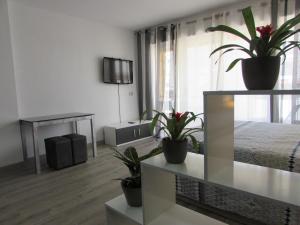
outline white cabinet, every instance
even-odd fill
[[[104,131],[105,143],[106,144],[114,146],[118,146],[130,143],[131,142],[143,139],[152,137],[150,126],[151,121],[133,121],[135,122],[127,123],[123,123],[111,125],[104,127]]]

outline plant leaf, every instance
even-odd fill
[[[218,51],[222,50],[223,49],[237,47],[241,48],[245,48],[246,50],[246,48],[240,45],[236,44],[226,44],[228,45],[224,45],[217,48],[211,52],[210,57],[215,53]]]
[[[199,151],[199,143],[196,138],[192,135],[191,134],[187,136],[191,139],[193,145],[193,149],[197,151],[198,153]]]
[[[293,18],[288,20],[277,29],[272,35],[272,37],[270,43],[272,43],[272,45],[275,45],[275,43],[280,42],[282,41],[279,36],[283,37],[282,36],[283,33],[286,32],[295,26],[299,23],[300,23],[300,14],[299,14]]]
[[[149,158],[159,154],[162,153],[162,148],[160,147],[158,147],[152,150],[147,154],[144,155],[139,158],[139,161],[142,161]]]
[[[211,27],[207,28],[206,31],[207,32],[212,32],[219,31],[226,32],[232,34],[241,38],[249,43],[250,43],[250,39],[248,38],[240,32],[228,26],[224,25],[217,25],[219,26]]]
[[[285,33],[285,36],[280,39],[281,42],[285,40],[299,32],[300,32],[300,29],[298,29],[294,31],[290,30],[289,31],[286,35]]]
[[[160,114],[161,113],[157,113],[152,120],[151,124],[150,125],[151,132],[153,133],[158,121]]]
[[[164,113],[160,112],[156,110],[153,110],[153,111],[161,116],[166,120],[168,120],[168,116]]]
[[[167,135],[167,136],[171,138],[172,135],[170,133],[165,127],[160,127],[156,134],[153,136],[159,136],[157,135],[161,132],[159,131],[164,131]]]
[[[269,46],[274,47],[272,46],[277,46],[282,45],[280,44],[286,40],[286,39],[292,35],[293,31],[291,30],[287,30],[283,31],[276,36],[275,35],[271,37],[271,39],[269,43]]]
[[[215,64],[217,64],[217,63],[221,58],[223,55],[234,50],[237,50],[233,48],[229,48],[231,49],[228,49],[221,53],[217,60],[216,60]]]
[[[219,61],[222,56],[227,53],[234,50],[241,51],[245,52],[247,54],[251,57],[255,57],[256,56],[247,49],[241,48],[236,49],[232,48],[230,49],[228,49],[223,52],[222,53],[216,61],[215,64]]]
[[[236,59],[233,61],[231,63],[228,67],[226,71],[227,72],[231,70],[239,61],[243,59],[244,58],[239,58],[237,59]]]
[[[280,52],[276,55],[279,56],[283,55],[284,57],[284,59],[282,63],[284,63],[286,59],[286,55],[284,51],[282,51],[284,50],[279,47],[273,47],[273,49],[275,49],[279,51]]]
[[[256,36],[256,30],[255,23],[253,15],[251,8],[252,7],[247,7],[242,10],[243,17],[249,33],[251,37],[251,39],[254,39]]]
[[[255,57],[255,55],[249,50],[245,48],[238,48],[240,49],[235,49],[238,50],[243,51],[244,52],[250,56],[251,57]]]
[[[198,117],[204,113],[200,113],[200,114],[195,115],[191,117],[187,120],[185,122],[184,127],[186,127],[190,122],[194,121],[198,118],[200,118]]]
[[[144,117],[147,113],[149,111],[145,110],[140,116],[140,121],[139,119],[140,123],[141,123],[141,122],[144,118]]]
[[[285,53],[291,50],[296,47],[300,50],[300,43],[298,44],[295,43],[287,45],[284,49],[283,47],[284,54]]]
[[[138,163],[139,159],[136,149],[133,147],[129,147],[124,151],[124,155],[129,159],[136,163]]]
[[[114,153],[114,157],[115,157],[122,161],[129,169],[129,170],[137,165],[135,161],[133,161],[129,158],[128,158],[117,150],[115,149],[113,149]]]
[[[180,140],[184,139],[190,134],[202,131],[204,129],[200,128],[187,128],[186,131],[183,132],[178,139]]]

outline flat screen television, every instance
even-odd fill
[[[104,57],[103,60],[103,79],[104,83],[119,84],[129,84],[133,83],[133,62],[129,60],[120,59],[114,58]]]

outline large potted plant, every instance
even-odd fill
[[[163,131],[166,136],[162,140],[162,149],[167,162],[176,164],[183,163],[186,157],[187,153],[187,144],[188,138],[191,140],[195,149],[199,147],[199,143],[193,135],[196,132],[203,130],[203,122],[202,118],[199,118],[200,114],[195,114],[192,112],[185,112],[183,113],[177,112],[173,109],[172,113],[168,117],[164,112],[153,111],[156,113],[152,120],[151,125],[152,133],[156,127],[160,127],[157,132]],[[197,118],[201,119],[201,127],[190,128],[186,127],[192,122],[196,120]]]
[[[155,155],[160,154],[162,151],[160,147],[154,149],[148,153],[142,156],[139,156],[135,148],[133,147],[129,147],[122,153],[114,148],[114,157],[118,158],[119,159],[126,165],[129,170],[131,176],[129,176],[125,178],[120,178],[117,180],[121,180],[121,186],[128,204],[129,205],[134,207],[138,207],[142,205],[141,186],[141,173],[140,162]]]
[[[280,67],[280,57],[283,56],[283,62],[285,61],[286,53],[296,47],[300,50],[300,41],[289,41],[288,39],[300,31],[300,29],[292,30],[300,21],[300,14],[293,18],[287,21],[277,29],[273,29],[272,25],[268,25],[259,27],[256,27],[252,11],[250,7],[248,7],[242,10],[243,17],[249,33],[251,38],[249,38],[234,28],[224,25],[206,28],[208,32],[220,31],[229,33],[238,37],[245,41],[249,48],[236,44],[226,44],[215,49],[211,54],[212,55],[219,51],[224,50],[221,54],[221,56],[226,53],[236,50],[241,51],[249,55],[249,58],[238,58],[232,61],[225,72],[229,71],[240,61],[242,61],[242,72],[245,85],[248,90],[269,90],[273,89],[278,79]],[[258,31],[259,36],[256,35]]]

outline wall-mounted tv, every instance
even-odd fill
[[[104,83],[119,84],[129,84],[133,83],[133,61],[121,59],[105,57],[103,59],[103,79]]]

